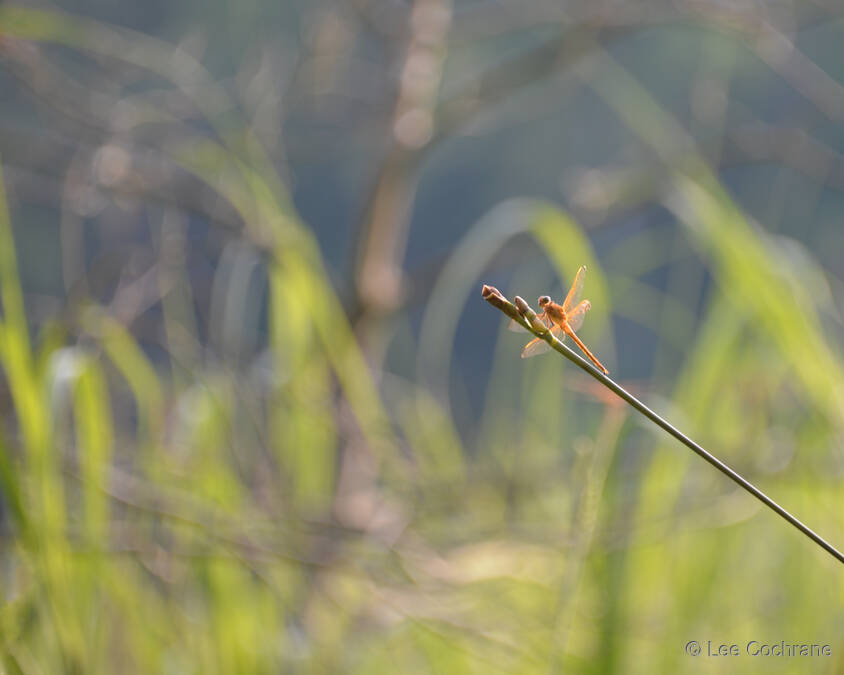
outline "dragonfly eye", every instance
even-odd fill
[[[545,295],[538,297],[538,303],[540,307],[543,307],[548,304],[551,300],[549,296]]]

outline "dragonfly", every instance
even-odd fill
[[[584,320],[586,312],[591,308],[591,304],[587,299],[578,302],[583,289],[586,270],[586,266],[580,266],[573,283],[562,305],[556,303],[547,295],[540,296],[538,300],[539,306],[543,311],[536,316],[543,321],[553,335],[563,342],[568,335],[583,352],[604,374],[610,374],[606,368],[579,338],[575,332],[580,328]],[[522,351],[521,358],[529,358],[550,351],[551,347],[544,339],[536,337],[527,344]],[[512,330],[518,332],[527,332],[525,328],[512,319],[508,327]]]

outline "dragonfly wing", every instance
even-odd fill
[[[545,353],[551,350],[551,346],[544,340],[540,338],[533,338],[525,347],[521,355],[522,358],[528,358]],[[562,340],[565,336],[559,327],[555,326],[550,330],[554,336]]]
[[[548,352],[551,348],[546,341],[539,338],[533,338],[525,347],[521,355],[521,358],[528,358]]]
[[[573,331],[577,331],[582,326],[586,313],[591,307],[591,303],[587,300],[582,300],[575,308],[568,312],[566,317],[568,325]]]
[[[583,289],[585,279],[586,267],[582,265],[578,270],[571,288],[565,299],[563,306],[563,310],[568,313],[577,304]]]

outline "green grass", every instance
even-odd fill
[[[611,319],[620,316],[650,329],[660,347],[654,372],[674,374],[648,383],[644,399],[837,545],[844,543],[841,449],[844,436],[844,364],[834,338],[822,328],[820,305],[776,243],[745,217],[692,151],[672,156],[679,125],[618,64],[601,59],[589,85],[658,157],[665,177],[664,201],[683,224],[671,248],[633,258],[621,248],[599,259],[577,219],[550,203],[513,199],[490,212],[454,249],[430,295],[416,342],[410,317],[399,312],[381,336],[403,359],[404,376],[371,370],[328,276],[315,237],[293,210],[282,179],[222,91],[191,61],[203,87],[180,81],[171,48],[140,34],[5,5],[0,11],[2,32],[113,57],[172,81],[202,112],[214,134],[189,136],[158,150],[211,186],[235,208],[245,228],[231,238],[255,253],[267,275],[268,345],[259,364],[203,354],[190,308],[193,291],[175,258],[173,289],[163,306],[169,364],[151,363],[133,331],[90,300],[68,326],[55,321],[33,330],[26,316],[8,207],[0,178],[0,363],[12,406],[0,434],[0,485],[6,522],[0,557],[0,655],[5,673],[550,672],[710,672],[720,665],[684,654],[686,642],[823,642],[833,649],[829,659],[736,659],[729,671],[834,672],[844,664],[844,583],[838,563],[705,464],[584,385],[574,368],[551,356],[523,363],[518,339],[505,331],[482,338],[495,342],[483,408],[472,434],[461,433],[454,343],[464,311],[492,260],[518,238],[530,238],[547,259],[555,278],[527,265],[507,295],[564,283],[582,263],[589,267],[586,295],[594,304],[582,336],[611,370],[619,364]],[[717,282],[699,318],[690,310],[697,286],[676,297],[640,279],[665,264],[673,276],[687,278],[690,257]],[[223,288],[218,320],[229,336],[244,337],[248,327],[234,288]]]

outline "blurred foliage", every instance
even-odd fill
[[[836,561],[554,355],[521,362],[521,343],[477,297],[483,280],[531,299],[541,292],[559,296],[580,264],[587,264],[585,342],[642,398],[835,544],[844,545],[844,393],[840,122],[844,117],[844,90],[839,82],[841,18],[833,5],[654,2],[598,9],[591,3],[524,2],[345,2],[178,6],[66,3],[74,14],[23,5],[0,5],[0,160],[0,364],[2,368],[0,451],[0,670],[11,673],[542,672],[844,672],[844,587]],[[744,655],[748,641],[830,644],[830,657],[769,658]],[[743,655],[728,662],[684,652],[687,641],[740,644]]]

